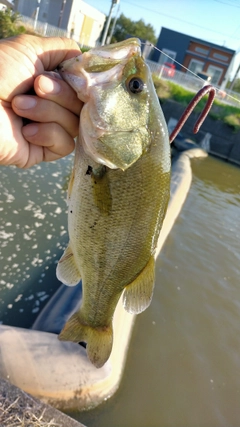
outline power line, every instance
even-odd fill
[[[166,14],[153,9],[148,8],[138,4],[132,2],[127,0],[122,0],[122,3],[126,3],[136,7],[139,9],[143,9],[151,12],[155,14],[158,14],[162,16],[166,16],[167,17],[178,21],[187,24],[206,30],[210,32],[211,32],[229,37],[232,37],[228,34],[224,33],[214,30],[213,30],[210,28],[199,25],[182,19],[181,18],[177,18],[171,15]],[[236,38],[237,40],[240,38]],[[218,0],[214,0],[216,1]]]

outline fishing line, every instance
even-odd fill
[[[176,60],[174,59],[170,56],[157,47],[150,43],[146,43],[142,42],[142,46],[143,45],[149,46],[155,49],[164,55],[172,61],[179,65],[191,74],[197,78],[201,81],[205,83],[206,81],[199,76],[195,73]],[[226,96],[239,103],[240,104],[240,100],[234,97],[235,96],[229,95],[226,91]],[[218,93],[220,93],[225,92],[217,88],[216,86],[212,85]]]

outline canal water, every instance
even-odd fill
[[[157,278],[153,302],[148,310],[137,317],[130,346],[123,378],[118,391],[113,397],[94,410],[71,415],[90,427],[239,427],[240,423],[240,169],[211,157],[202,160],[192,159],[193,181],[189,194],[182,211],[165,245],[156,265]]]
[[[60,284],[56,277],[56,264],[68,242],[67,223],[66,191],[68,179],[71,169],[73,155],[55,162],[43,163],[27,170],[21,170],[14,167],[0,167],[0,323],[29,328],[43,307]]]
[[[240,169],[211,157],[201,160],[195,159],[191,161],[193,172],[193,182],[185,204],[163,249],[156,265],[156,284],[153,301],[149,309],[137,317],[130,345],[122,381],[118,390],[114,396],[93,410],[71,415],[90,427],[239,427],[240,421]],[[66,182],[71,168],[71,157],[57,162],[39,165],[27,171],[20,171],[14,168],[0,168],[0,322],[11,325],[30,327],[37,315],[59,284],[55,276],[56,262],[68,240],[65,195]]]

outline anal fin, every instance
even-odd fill
[[[77,267],[71,247],[69,242],[69,244],[63,254],[58,263],[56,273],[58,280],[59,280],[66,285],[71,286],[73,286],[79,283],[81,279],[81,275],[79,270]]]
[[[145,310],[149,306],[151,302],[153,293],[155,278],[155,263],[154,256],[151,257],[147,264],[135,280],[125,287],[123,298],[123,304],[125,309],[130,313],[134,314],[138,314]]]

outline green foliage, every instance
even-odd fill
[[[9,9],[4,10],[6,11],[0,11],[0,38],[5,38],[21,34],[26,32],[25,26],[19,25],[19,21],[20,15],[18,12],[14,13]]]
[[[174,83],[170,82],[169,81],[169,86],[171,94],[171,96],[175,101],[180,102],[185,105],[187,106],[193,97],[193,93],[178,85]]]
[[[83,53],[88,51],[91,49],[88,47],[81,47],[81,52]]]
[[[160,78],[155,74],[153,74],[153,81],[158,97],[163,101],[166,99],[172,99],[183,104],[183,105],[187,106],[193,97],[194,93],[174,83]]]
[[[171,90],[168,82],[165,80],[159,78],[158,75],[153,73],[152,76],[153,82],[157,93],[159,98],[163,101],[171,97]]]
[[[214,119],[223,121],[223,122],[231,127],[234,133],[235,133],[240,130],[240,109],[236,107],[225,104],[222,104],[219,100],[215,100],[212,108],[209,113],[210,117]]]
[[[117,20],[113,35],[111,42],[113,43],[125,40],[127,37],[131,36],[140,38],[145,39],[149,41],[154,44],[156,44],[156,37],[154,31],[154,29],[151,24],[145,24],[143,20],[141,19],[137,21],[133,21],[129,18],[127,18],[122,13]],[[112,26],[112,22],[109,31],[110,33]]]
[[[194,95],[194,93],[183,88],[169,81],[163,80],[158,77],[158,76],[153,74],[153,80],[156,91],[159,98],[163,103],[167,99],[171,99],[180,103],[187,106],[192,99]],[[215,100],[211,109],[209,115],[212,119],[221,120],[232,128],[233,132],[236,132],[240,130],[240,109],[226,104],[224,104],[217,100]],[[206,103],[207,97],[204,97],[197,105],[195,108],[195,111],[202,111]]]
[[[235,133],[240,130],[240,113],[236,114],[231,114],[225,117],[224,117],[223,121],[231,127],[233,128],[234,133]]]
[[[236,80],[232,89],[234,91],[240,93],[240,80],[239,78],[237,79]],[[229,88],[230,88],[232,82],[230,81],[228,82],[226,87]]]

